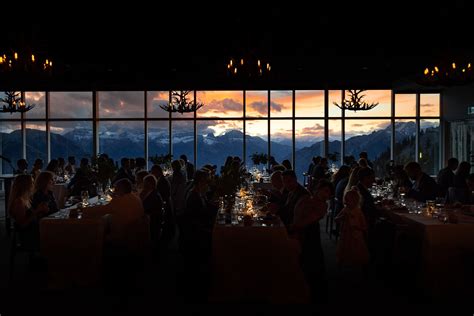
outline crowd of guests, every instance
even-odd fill
[[[247,172],[240,158],[228,156],[220,171],[220,175],[216,175],[217,166],[207,165],[198,170],[183,156],[171,163],[172,175],[165,176],[162,167],[156,164],[146,171],[146,161],[142,158],[133,159],[122,158],[118,169],[111,181],[114,191],[110,204],[91,207],[84,210],[84,217],[99,217],[110,215],[110,223],[107,241],[112,256],[129,254],[135,251],[136,246],[133,227],[147,218],[153,252],[159,252],[160,243],[177,237],[184,264],[184,276],[192,286],[187,289],[187,295],[194,297],[207,293],[196,287],[209,281],[212,231],[217,211],[217,199],[222,193],[222,187],[228,184],[235,189]],[[268,210],[279,217],[285,226],[290,237],[295,238],[301,245],[300,262],[314,301],[324,301],[327,294],[327,286],[319,223],[329,209],[333,211],[339,236],[336,255],[339,266],[363,277],[367,272],[367,267],[374,254],[374,233],[378,215],[377,207],[370,190],[376,180],[372,165],[366,153],[362,152],[359,160],[350,165],[343,165],[333,174],[329,172],[327,158],[314,157],[308,169],[308,183],[300,184],[290,162],[286,160],[280,164],[273,158],[269,160],[271,189],[261,191],[268,196]],[[74,157],[69,157],[66,165],[63,159],[53,159],[43,171],[43,160],[37,159],[29,172],[26,159],[18,159],[18,173],[13,184],[7,210],[15,222],[16,228],[36,250],[39,243],[38,220],[59,210],[52,192],[55,174],[66,173],[72,177],[68,185],[69,194],[77,195],[84,190],[89,190],[92,197],[99,172],[91,167],[88,159],[83,158],[77,168]],[[470,172],[471,164],[451,158],[435,179],[422,171],[421,165],[415,162],[389,168],[388,178],[394,185],[395,194],[404,193],[406,198],[411,198],[421,202],[442,198],[449,202],[471,203],[474,190],[474,176]],[[101,159],[108,161],[108,156],[104,155]]]

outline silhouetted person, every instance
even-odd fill
[[[180,160],[181,158],[185,163],[185,168],[186,172],[187,180],[192,180],[194,177],[195,169],[194,165],[190,162],[188,160],[187,156],[183,154],[183,155],[180,156]]]
[[[39,175],[41,172],[44,165],[43,160],[38,158],[39,159],[36,159],[32,169],[31,174],[34,180],[35,179],[39,176]]]
[[[46,168],[46,171],[50,171],[57,175],[58,172],[58,167],[59,165],[58,160],[54,159],[52,159],[48,164]]]
[[[369,160],[367,152],[363,151],[364,152],[360,152],[359,157],[360,158],[364,158],[367,162],[368,167],[372,168],[373,170],[373,163]]]
[[[286,159],[282,161],[282,165],[287,169],[285,170],[291,170],[293,169],[290,161]]]
[[[68,163],[65,167],[65,171],[69,174],[75,174],[76,172],[76,161],[74,156],[69,156],[68,159]]]
[[[121,161],[121,166],[112,182],[114,183],[122,179],[126,179],[130,180],[132,184],[135,183],[135,179],[131,171],[131,160],[128,158],[122,158]]]
[[[449,187],[455,186],[454,185],[454,173],[457,168],[458,168],[459,162],[457,158],[450,158],[449,160],[448,158],[447,166],[439,171],[437,178],[437,182],[439,186],[440,194],[440,196],[446,196]]]
[[[410,179],[415,182],[412,187],[407,191],[406,196],[408,198],[413,198],[420,202],[426,202],[426,200],[435,200],[438,194],[438,186],[435,180],[428,175],[422,171],[421,166],[416,162],[410,162],[405,165],[405,169]]]
[[[21,159],[17,160],[17,170],[14,172],[17,174],[28,174],[28,163],[26,159]]]
[[[288,228],[293,222],[295,206],[301,199],[309,195],[310,195],[309,191],[302,186],[302,185],[298,183],[296,175],[293,170],[285,170],[282,174],[284,189],[288,190],[288,196],[284,206],[280,210],[278,214],[285,225]]]

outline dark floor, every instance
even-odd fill
[[[124,291],[117,289],[72,289],[65,291],[53,291],[46,289],[43,274],[28,267],[26,255],[18,255],[11,285],[8,284],[8,274],[9,239],[5,233],[3,196],[0,200],[0,292],[0,316],[42,310],[49,312],[83,314],[108,312],[125,312],[132,311],[136,314],[149,314],[150,308],[157,310],[172,310],[176,312],[194,310],[213,310],[218,312],[223,308],[226,314],[243,312],[259,314],[260,308],[267,312],[274,309],[279,312],[286,311],[285,308],[254,306],[250,309],[243,306],[211,306],[198,304],[188,301],[181,293],[178,275],[182,260],[174,240],[162,248],[160,255],[160,260],[147,268],[144,284],[137,289]],[[360,311],[370,313],[380,311],[385,314],[397,311],[419,311],[426,312],[432,310],[438,311],[453,304],[458,307],[469,305],[472,302],[446,300],[429,298],[415,284],[413,271],[394,266],[375,265],[370,268],[368,275],[364,282],[356,282],[336,266],[335,257],[336,242],[325,233],[325,220],[321,224],[323,249],[325,256],[329,289],[329,302],[321,306],[292,306],[287,313],[320,312],[332,314]],[[204,299],[197,303],[206,303]]]

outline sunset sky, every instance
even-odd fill
[[[268,91],[246,91],[245,102],[246,130],[249,135],[265,137],[268,133],[268,118],[283,118],[271,121],[270,126],[273,141],[291,140],[292,134],[293,97],[292,90],[287,91],[270,91],[270,116],[268,116]],[[206,135],[210,133],[220,135],[229,130],[243,130],[244,102],[244,91],[196,91],[197,102],[206,104],[195,113],[198,119],[207,119],[198,123],[198,132]],[[369,111],[346,111],[345,122],[346,138],[356,135],[368,133],[389,126],[391,110],[391,90],[369,90],[363,92],[366,102],[379,102],[378,106]],[[299,140],[319,140],[324,138],[324,119],[307,119],[307,117],[324,117],[324,90],[297,90],[295,94],[295,134]],[[113,119],[118,118],[135,118],[139,120],[144,119],[145,103],[145,95],[143,91],[127,91],[125,92],[99,92],[99,118]],[[50,92],[50,117],[54,119],[69,118],[92,119],[92,92]],[[169,91],[153,91],[147,93],[148,118],[168,119],[169,113],[161,109],[158,105],[168,103]],[[416,94],[396,94],[395,99],[395,116],[416,116]],[[45,92],[25,92],[26,102],[36,104],[35,108],[24,115],[28,119],[45,119]],[[439,94],[422,94],[420,98],[420,116],[439,116]],[[332,103],[340,103],[342,95],[341,90],[330,90],[329,95],[329,118],[340,118],[343,112]],[[75,127],[91,127],[91,122],[53,122],[51,126],[51,132],[64,133]],[[342,131],[340,121],[329,122],[329,138],[338,137]],[[193,122],[184,120],[173,129],[192,129]],[[173,113],[172,118],[178,120],[185,118],[193,118],[193,113],[180,114]],[[124,124],[128,127],[141,127],[144,123],[138,122],[114,122],[118,124]],[[2,131],[14,130],[18,125],[2,122]],[[33,128],[44,129],[45,123],[30,122],[27,126]],[[18,114],[3,113],[1,119],[19,119]],[[437,124],[436,121],[428,120],[422,125]],[[166,128],[166,124],[155,123],[150,125]],[[367,117],[368,119],[350,120],[359,117]],[[388,119],[370,119],[371,117],[379,117]],[[190,101],[195,95],[192,91]]]

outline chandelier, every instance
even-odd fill
[[[334,102],[332,103],[341,109],[346,110],[350,110],[355,112],[358,111],[365,111],[370,110],[374,108],[379,104],[378,102],[374,103],[368,103],[362,100],[365,96],[366,95],[362,94],[361,93],[366,90],[347,90],[348,95],[346,99],[341,102],[341,104]]]
[[[200,108],[205,104],[192,101],[188,100],[188,94],[193,91],[189,90],[181,90],[179,91],[172,91],[172,95],[171,100],[167,105],[159,105],[162,109],[169,112],[185,113],[194,112]]]
[[[11,51],[13,52],[0,54],[0,71],[7,73],[18,73],[22,72],[27,73],[37,72],[46,73],[50,73],[53,67],[53,62],[50,58],[42,57],[38,56],[33,53],[25,53],[21,54],[15,51]]]
[[[22,100],[20,92],[12,91],[5,91],[5,97],[1,99],[0,98],[0,102],[4,103],[4,105],[0,108],[0,112],[6,113],[9,112],[12,114],[15,112],[22,112],[20,113],[26,112],[30,110],[35,107],[35,104],[27,104]]]
[[[227,64],[227,70],[229,75],[236,77],[261,77],[271,72],[271,66],[269,61],[264,59],[249,57],[243,57],[239,58],[230,58]]]
[[[429,85],[439,85],[443,86],[460,85],[466,84],[474,80],[474,73],[472,70],[472,66],[471,62],[467,62],[461,63],[453,61],[453,62],[435,65],[427,67],[423,70],[423,75],[420,84]]]

